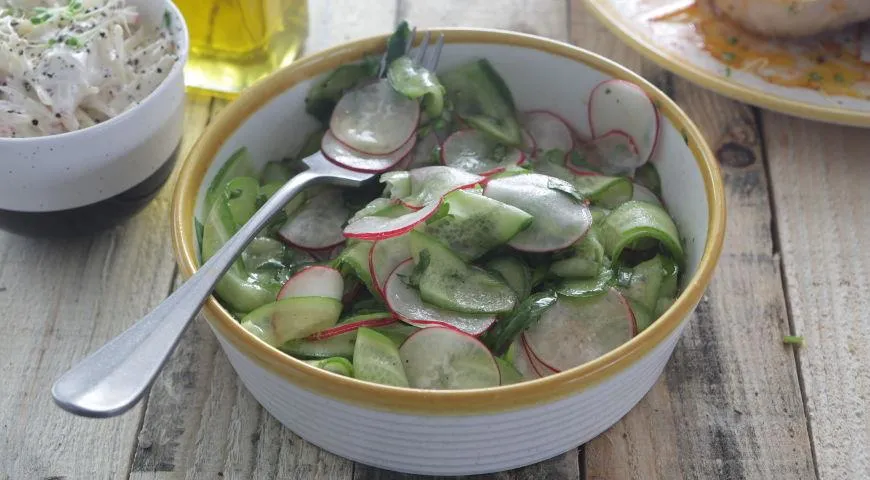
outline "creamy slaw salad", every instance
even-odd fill
[[[160,25],[145,25],[136,9],[122,0],[7,0],[0,4],[0,137],[36,137],[80,130],[115,117],[138,104],[164,80],[178,59],[179,47],[171,32],[172,20],[168,12]]]

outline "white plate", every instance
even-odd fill
[[[586,0],[587,9],[623,41],[643,55],[663,67],[705,88],[746,103],[795,116],[832,123],[865,127],[870,127],[870,63],[861,62],[862,43],[868,44],[864,49],[865,58],[870,56],[870,28],[866,23],[821,36],[797,40],[770,40],[745,32],[732,23],[714,14],[707,0]]]

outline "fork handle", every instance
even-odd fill
[[[72,368],[54,383],[52,393],[55,401],[61,408],[81,416],[103,418],[121,414],[135,405],[155,379],[159,371],[174,349],[187,325],[200,309],[215,286],[236,259],[238,255],[265,226],[270,218],[306,186],[328,180],[329,176],[315,170],[306,170],[296,175],[285,184],[200,268],[180,287],[143,318]]]

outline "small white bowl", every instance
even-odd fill
[[[183,131],[185,92],[183,70],[188,54],[188,32],[182,13],[168,0],[165,7],[172,17],[171,26],[178,47],[178,59],[162,83],[138,105],[116,117],[88,128],[61,134],[28,138],[0,138],[0,229],[26,235],[41,236],[68,236],[88,233],[111,226],[136,213],[149,203],[167,180],[174,167]]]
[[[598,359],[553,376],[504,387],[461,391],[434,391],[388,387],[331,374],[282,353],[246,332],[212,296],[205,305],[205,316],[236,372],[254,397],[283,424],[308,441],[338,455],[373,466],[403,472],[434,475],[460,475],[501,471],[546,460],[593,439],[624,416],[656,382],[713,273],[724,238],[725,207],[722,182],[715,159],[697,128],[672,100],[639,76],[605,58],[569,45],[524,34],[475,29],[443,29],[447,41],[439,67],[446,69],[473,58],[487,57],[505,78],[520,108],[550,109],[570,119],[578,129],[588,131],[585,103],[592,88],[603,80],[616,77],[641,85],[661,108],[663,129],[654,162],[662,175],[664,197],[684,237],[688,261],[681,295],[667,312],[640,335]],[[383,50],[385,36],[345,44],[309,57],[277,73],[240,95],[204,133],[182,167],[173,202],[174,246],[182,272],[188,277],[197,269],[195,217],[202,218],[201,206],[207,184],[234,150],[245,145],[259,165],[295,152],[315,122],[304,113],[304,97],[313,83],[339,65]]]

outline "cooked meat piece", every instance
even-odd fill
[[[870,19],[870,0],[713,0],[714,5],[723,13],[747,29],[762,35],[774,37],[794,37],[807,36],[841,28],[850,24]]]

